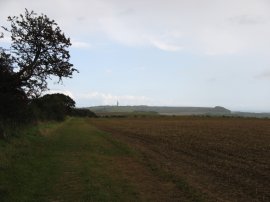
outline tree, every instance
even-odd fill
[[[54,94],[47,94],[39,98],[34,99],[31,104],[31,107],[33,111],[34,115],[36,119],[47,120],[56,120],[60,121],[64,120],[65,116],[70,115],[75,106],[75,102],[73,99],[66,95],[58,93]]]
[[[73,99],[66,95],[58,93],[54,94],[47,94],[41,97],[32,100],[30,105],[31,107],[32,113],[34,116],[35,120],[52,120],[63,121],[66,116],[87,117],[97,117],[97,115],[93,112],[87,109],[82,109],[75,108],[75,102]]]
[[[18,88],[22,89],[28,98],[39,97],[44,90],[47,90],[47,79],[55,76],[59,79],[58,82],[61,82],[63,77],[72,77],[73,72],[78,72],[69,61],[70,57],[69,52],[67,49],[71,44],[70,39],[65,36],[54,20],[50,20],[45,14],[38,15],[33,11],[29,12],[26,8],[25,13],[26,14],[7,18],[11,25],[10,28],[2,27],[5,31],[10,33],[12,43],[9,50],[5,50],[1,47],[0,56],[1,62],[0,71],[3,72],[8,70],[10,75],[12,78],[12,83]]]
[[[47,90],[47,79],[54,77],[58,78],[60,83],[64,77],[71,78],[74,72],[78,72],[69,61],[70,59],[68,48],[71,44],[70,39],[65,36],[55,21],[50,19],[44,14],[38,15],[33,11],[30,12],[26,9],[24,14],[18,16],[8,17],[8,22],[10,22],[10,27],[2,27],[11,37],[11,45],[9,49],[0,48],[0,135],[5,132],[5,125],[13,125],[10,123],[23,123],[26,119],[30,120],[28,107],[31,99],[39,97],[43,91]],[[5,36],[0,32],[0,39]]]
[[[93,112],[88,109],[84,108],[74,108],[71,110],[71,114],[70,114],[71,116],[80,117],[97,117],[97,115]]]
[[[17,85],[17,84],[14,79],[14,75],[15,75],[11,67],[12,61],[12,59],[10,55],[6,53],[5,53],[2,48],[0,54],[1,55],[0,60],[0,120],[7,122],[11,121],[17,121],[22,122],[28,119],[25,118],[28,99],[25,93],[21,87]]]

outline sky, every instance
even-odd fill
[[[75,73],[72,79],[64,79],[63,84],[59,85],[54,81],[49,81],[50,93],[60,92],[69,95],[75,100],[78,107],[84,107],[100,105],[116,105],[117,101],[122,105],[186,106],[196,106],[207,107],[222,106],[234,111],[270,112],[270,0],[121,0],[0,0],[0,25],[8,26],[6,18],[24,13],[24,9],[33,10],[38,14],[43,13],[55,20],[66,35],[71,38],[72,46],[70,47],[71,61],[80,73]],[[11,43],[7,35],[4,39],[0,39],[0,46],[6,47]]]

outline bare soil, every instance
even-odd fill
[[[138,164],[135,165],[127,159],[119,159],[119,165],[126,175],[139,186],[146,200],[154,195],[163,201],[265,201],[270,201],[270,120],[262,119],[189,117],[137,117],[132,118],[111,118],[91,119],[90,122],[100,129],[111,133],[115,139],[129,145],[131,148],[140,153],[142,161],[152,173],[158,177],[160,183],[154,182],[154,184],[162,184],[165,186],[150,187],[154,185],[147,180],[148,172],[144,170],[145,175],[144,180],[138,178],[137,174],[131,177],[134,170],[143,170],[142,166]],[[156,190],[154,194],[150,192]]]

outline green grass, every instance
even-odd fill
[[[114,168],[113,164],[114,158],[132,157],[133,151],[126,146],[112,139],[110,135],[100,131],[93,127],[84,119],[72,118],[63,123],[58,123],[42,124],[38,127],[34,127],[28,130],[24,136],[11,139],[7,142],[0,141],[0,202],[13,201],[98,201],[138,201],[138,194],[132,185],[122,176],[121,172]]]

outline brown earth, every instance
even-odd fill
[[[126,169],[126,175],[139,186],[143,189],[146,186],[144,195],[151,195],[151,190],[156,190],[157,193],[170,192],[170,201],[178,200],[182,201],[180,195],[183,197],[183,201],[270,201],[270,120],[264,119],[224,118],[188,117],[142,117],[138,118],[111,118],[91,119],[90,122],[100,129],[110,132],[116,139],[128,145],[140,154],[143,164],[165,184],[166,189],[162,190],[151,187],[147,190],[147,178],[142,184],[137,178],[131,179],[132,172],[138,168],[127,161],[117,164],[120,166],[126,164],[121,170]]]

